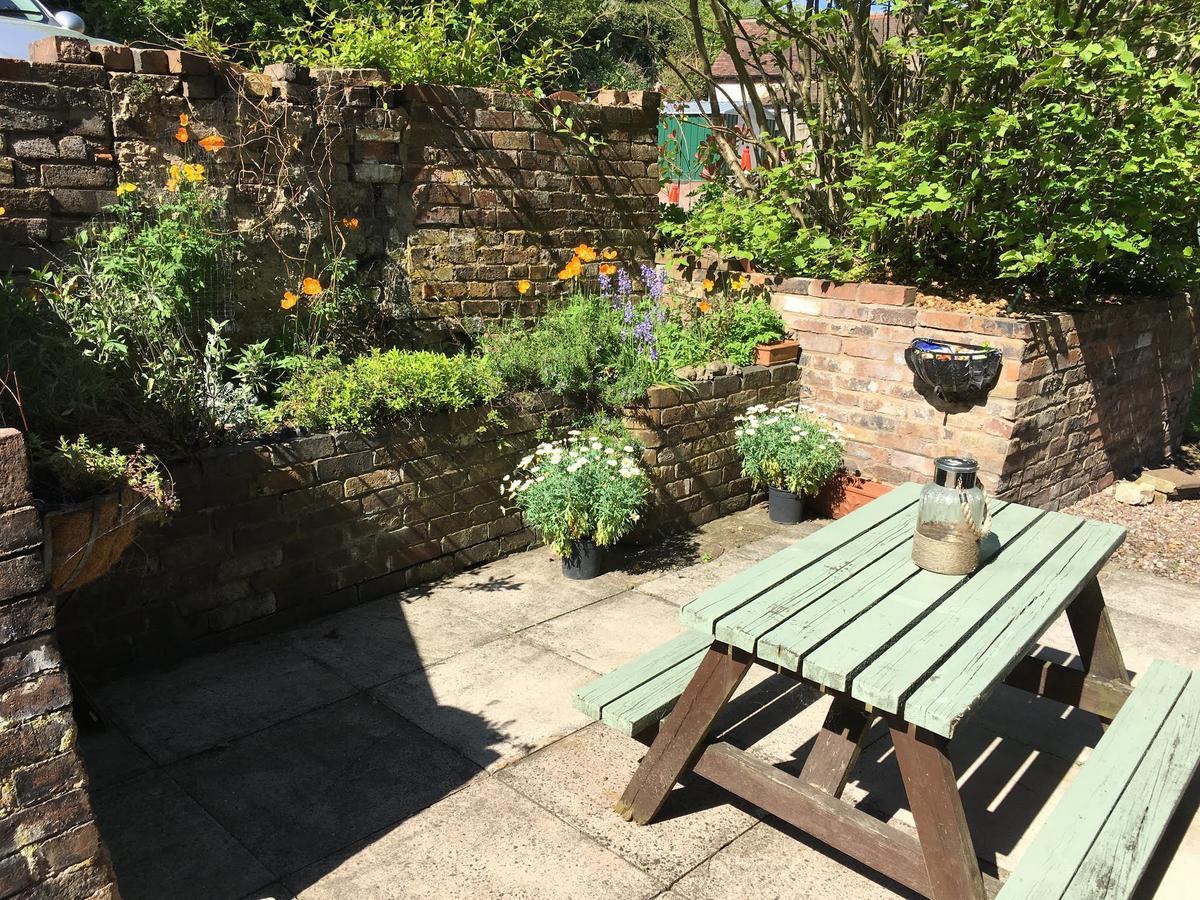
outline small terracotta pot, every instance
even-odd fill
[[[59,591],[73,590],[95,580],[112,568],[135,537],[140,521],[145,515],[146,501],[127,491],[102,495],[85,502],[49,511],[44,517],[44,559],[50,587]]]
[[[756,346],[755,365],[766,366],[797,361],[800,351],[800,343],[795,340],[782,340],[768,343],[761,343]]]

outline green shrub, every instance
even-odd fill
[[[89,497],[124,487],[147,500],[161,510],[175,509],[176,501],[172,483],[155,457],[146,453],[140,445],[133,453],[127,454],[92,443],[85,435],[80,435],[70,443],[62,437],[47,461],[65,498],[74,499]]]
[[[613,544],[627,533],[637,521],[649,495],[650,480],[635,458],[637,447],[611,435],[574,429],[566,440],[539,445],[533,453],[521,460],[515,478],[505,476],[503,491],[522,512],[527,523],[561,556],[569,555],[572,540],[587,538],[602,546]]]
[[[743,471],[759,487],[773,487],[813,496],[832,478],[842,463],[843,447],[833,428],[802,412],[799,407],[786,405],[770,409],[764,405],[749,407],[745,416],[737,416],[736,445],[741,458]]]
[[[316,430],[349,430],[366,431],[398,420],[430,412],[457,410],[492,401],[499,393],[500,385],[485,360],[464,355],[450,356],[425,351],[377,350],[346,363],[330,357],[313,360],[301,365],[279,389],[279,401],[265,417],[267,426],[290,425]]]

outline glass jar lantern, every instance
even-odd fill
[[[913,541],[913,562],[923,569],[944,574],[965,575],[974,572],[979,565],[980,543],[991,528],[985,494],[978,480],[978,463],[973,459],[961,457],[940,457],[935,460],[934,480],[923,488],[918,502],[917,523]]]

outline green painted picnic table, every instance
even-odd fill
[[[629,820],[650,822],[683,771],[688,768],[921,893],[938,898],[984,898],[997,884],[980,872],[947,750],[956,730],[996,685],[1003,682],[1088,710],[1110,722],[1131,694],[1129,678],[1095,576],[1125,536],[1122,528],[1073,516],[992,500],[992,531],[982,546],[983,566],[969,578],[921,571],[910,560],[919,486],[910,483],[697,596],[680,610],[690,632],[579,691],[575,704],[608,723],[653,742],[616,809]],[[816,685],[835,699],[798,780],[728,744],[707,742],[713,721],[753,663]],[[878,821],[839,798],[874,718],[882,717],[889,726],[919,838]],[[1066,611],[1083,669],[1060,665],[1027,655],[1049,626]]]

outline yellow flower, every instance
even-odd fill
[[[182,167],[182,173],[185,179],[192,184],[203,180],[204,176],[204,165],[195,163],[185,163]]]
[[[282,309],[289,310],[296,306],[300,299],[298,295],[289,290],[284,292],[280,305]]]
[[[703,282],[703,288],[705,292],[710,292],[714,289],[715,285],[714,281],[710,278],[706,278]]]
[[[559,272],[557,276],[559,280],[567,280],[577,278],[580,274],[582,270],[582,264],[580,256],[574,255],[564,268]]]
[[[574,249],[575,256],[579,258],[582,262],[592,262],[596,260],[597,256],[596,252],[591,246],[586,243],[582,243]]]
[[[612,261],[611,260],[617,259],[618,253],[614,248],[606,247],[601,254],[603,259]]]
[[[165,185],[165,191],[174,193],[178,191],[179,181],[177,178],[170,178]]]
[[[6,212],[6,211],[5,207],[1,206],[0,207],[0,216],[3,216]]]
[[[174,138],[181,143],[187,143],[190,137],[186,127],[181,127],[175,132]]]
[[[187,126],[190,122],[190,118],[188,114],[179,114],[179,122],[180,126]]]
[[[531,282],[527,279],[521,279],[515,284],[520,295],[524,295],[528,293],[532,287]]]
[[[225,140],[219,133],[213,133],[200,140],[198,143],[201,148],[208,152],[213,153],[225,147]]]
[[[745,275],[741,275],[731,283],[732,289],[739,292],[745,290],[749,284],[749,280]]]
[[[323,289],[319,280],[311,277],[307,277],[303,279],[301,288],[303,293],[308,296],[315,296],[321,293]]]
[[[357,217],[350,217],[341,219],[341,224],[345,227],[351,230],[356,230],[359,226],[359,221]]]
[[[712,309],[712,305],[706,300],[701,300],[698,305],[698,309],[701,313],[706,314],[710,313]]]
[[[125,194],[133,192],[137,190],[137,185],[129,182],[122,182],[116,187],[115,192],[116,196],[120,197]]]
[[[599,267],[599,273],[609,278],[617,272],[617,265],[610,263],[601,263]]]

